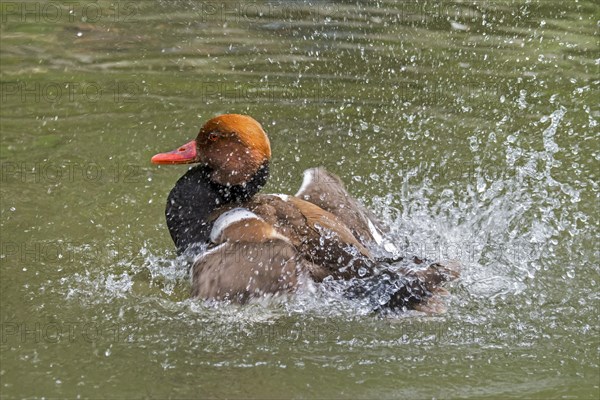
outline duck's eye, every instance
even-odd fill
[[[211,141],[216,141],[218,138],[218,134],[213,132],[212,132],[208,134],[208,139]]]

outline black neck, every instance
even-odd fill
[[[210,180],[211,170],[205,166],[195,166],[180,178],[168,196],[166,208],[166,220],[170,233],[179,253],[181,253],[192,244],[208,242],[213,221],[208,221],[209,216],[213,210],[220,206],[227,204],[246,201],[256,194],[266,183],[269,173],[268,162],[265,162],[249,182],[241,185],[223,186]]]

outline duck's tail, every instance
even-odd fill
[[[412,309],[432,313],[440,313],[445,310],[438,297],[449,293],[441,286],[446,282],[457,279],[460,273],[458,263],[450,262],[445,265],[438,263],[431,264],[425,269],[415,269],[405,265],[399,267],[389,264],[380,266],[374,275],[361,279],[355,278],[350,286],[346,291],[346,296],[351,299],[367,299],[375,312],[410,310]],[[422,264],[423,260],[419,260],[414,264]]]

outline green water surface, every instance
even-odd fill
[[[150,1],[0,2],[1,233],[0,274],[1,295],[0,390],[1,398],[378,398],[537,398],[598,399],[600,394],[598,211],[600,7],[595,1],[455,1],[207,2]],[[273,144],[272,174],[266,192],[295,193],[305,168],[322,165],[341,176],[349,189],[391,226],[392,237],[406,252],[436,259],[460,259],[463,270],[446,301],[447,313],[437,316],[409,314],[381,319],[318,290],[283,302],[238,306],[208,306],[190,299],[186,267],[177,258],[163,218],[166,195],[186,166],[158,167],[148,163],[154,153],[170,150],[194,137],[203,121],[220,113],[249,113],[262,123]]]

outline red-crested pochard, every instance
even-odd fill
[[[458,276],[457,267],[432,264],[423,269],[408,268],[406,264],[423,264],[423,260],[412,258],[400,266],[393,264],[401,259],[376,258],[373,250],[381,249],[378,253],[392,252],[395,246],[386,239],[385,229],[373,214],[348,194],[339,178],[322,168],[306,169],[300,190],[294,195],[257,194],[267,181],[271,156],[270,142],[261,125],[248,115],[226,114],[211,119],[203,126],[195,139],[171,152],[157,154],[152,159],[153,164],[197,164],[181,177],[169,194],[166,209],[166,220],[172,238],[180,254],[192,246],[202,250],[195,258],[191,273],[193,298],[227,300],[242,303],[257,297],[294,291],[305,277],[319,282],[327,277],[354,281],[347,292],[348,297],[368,297],[376,294],[375,308],[404,309],[408,308],[427,309],[427,303],[433,294],[445,292],[439,285]]]

